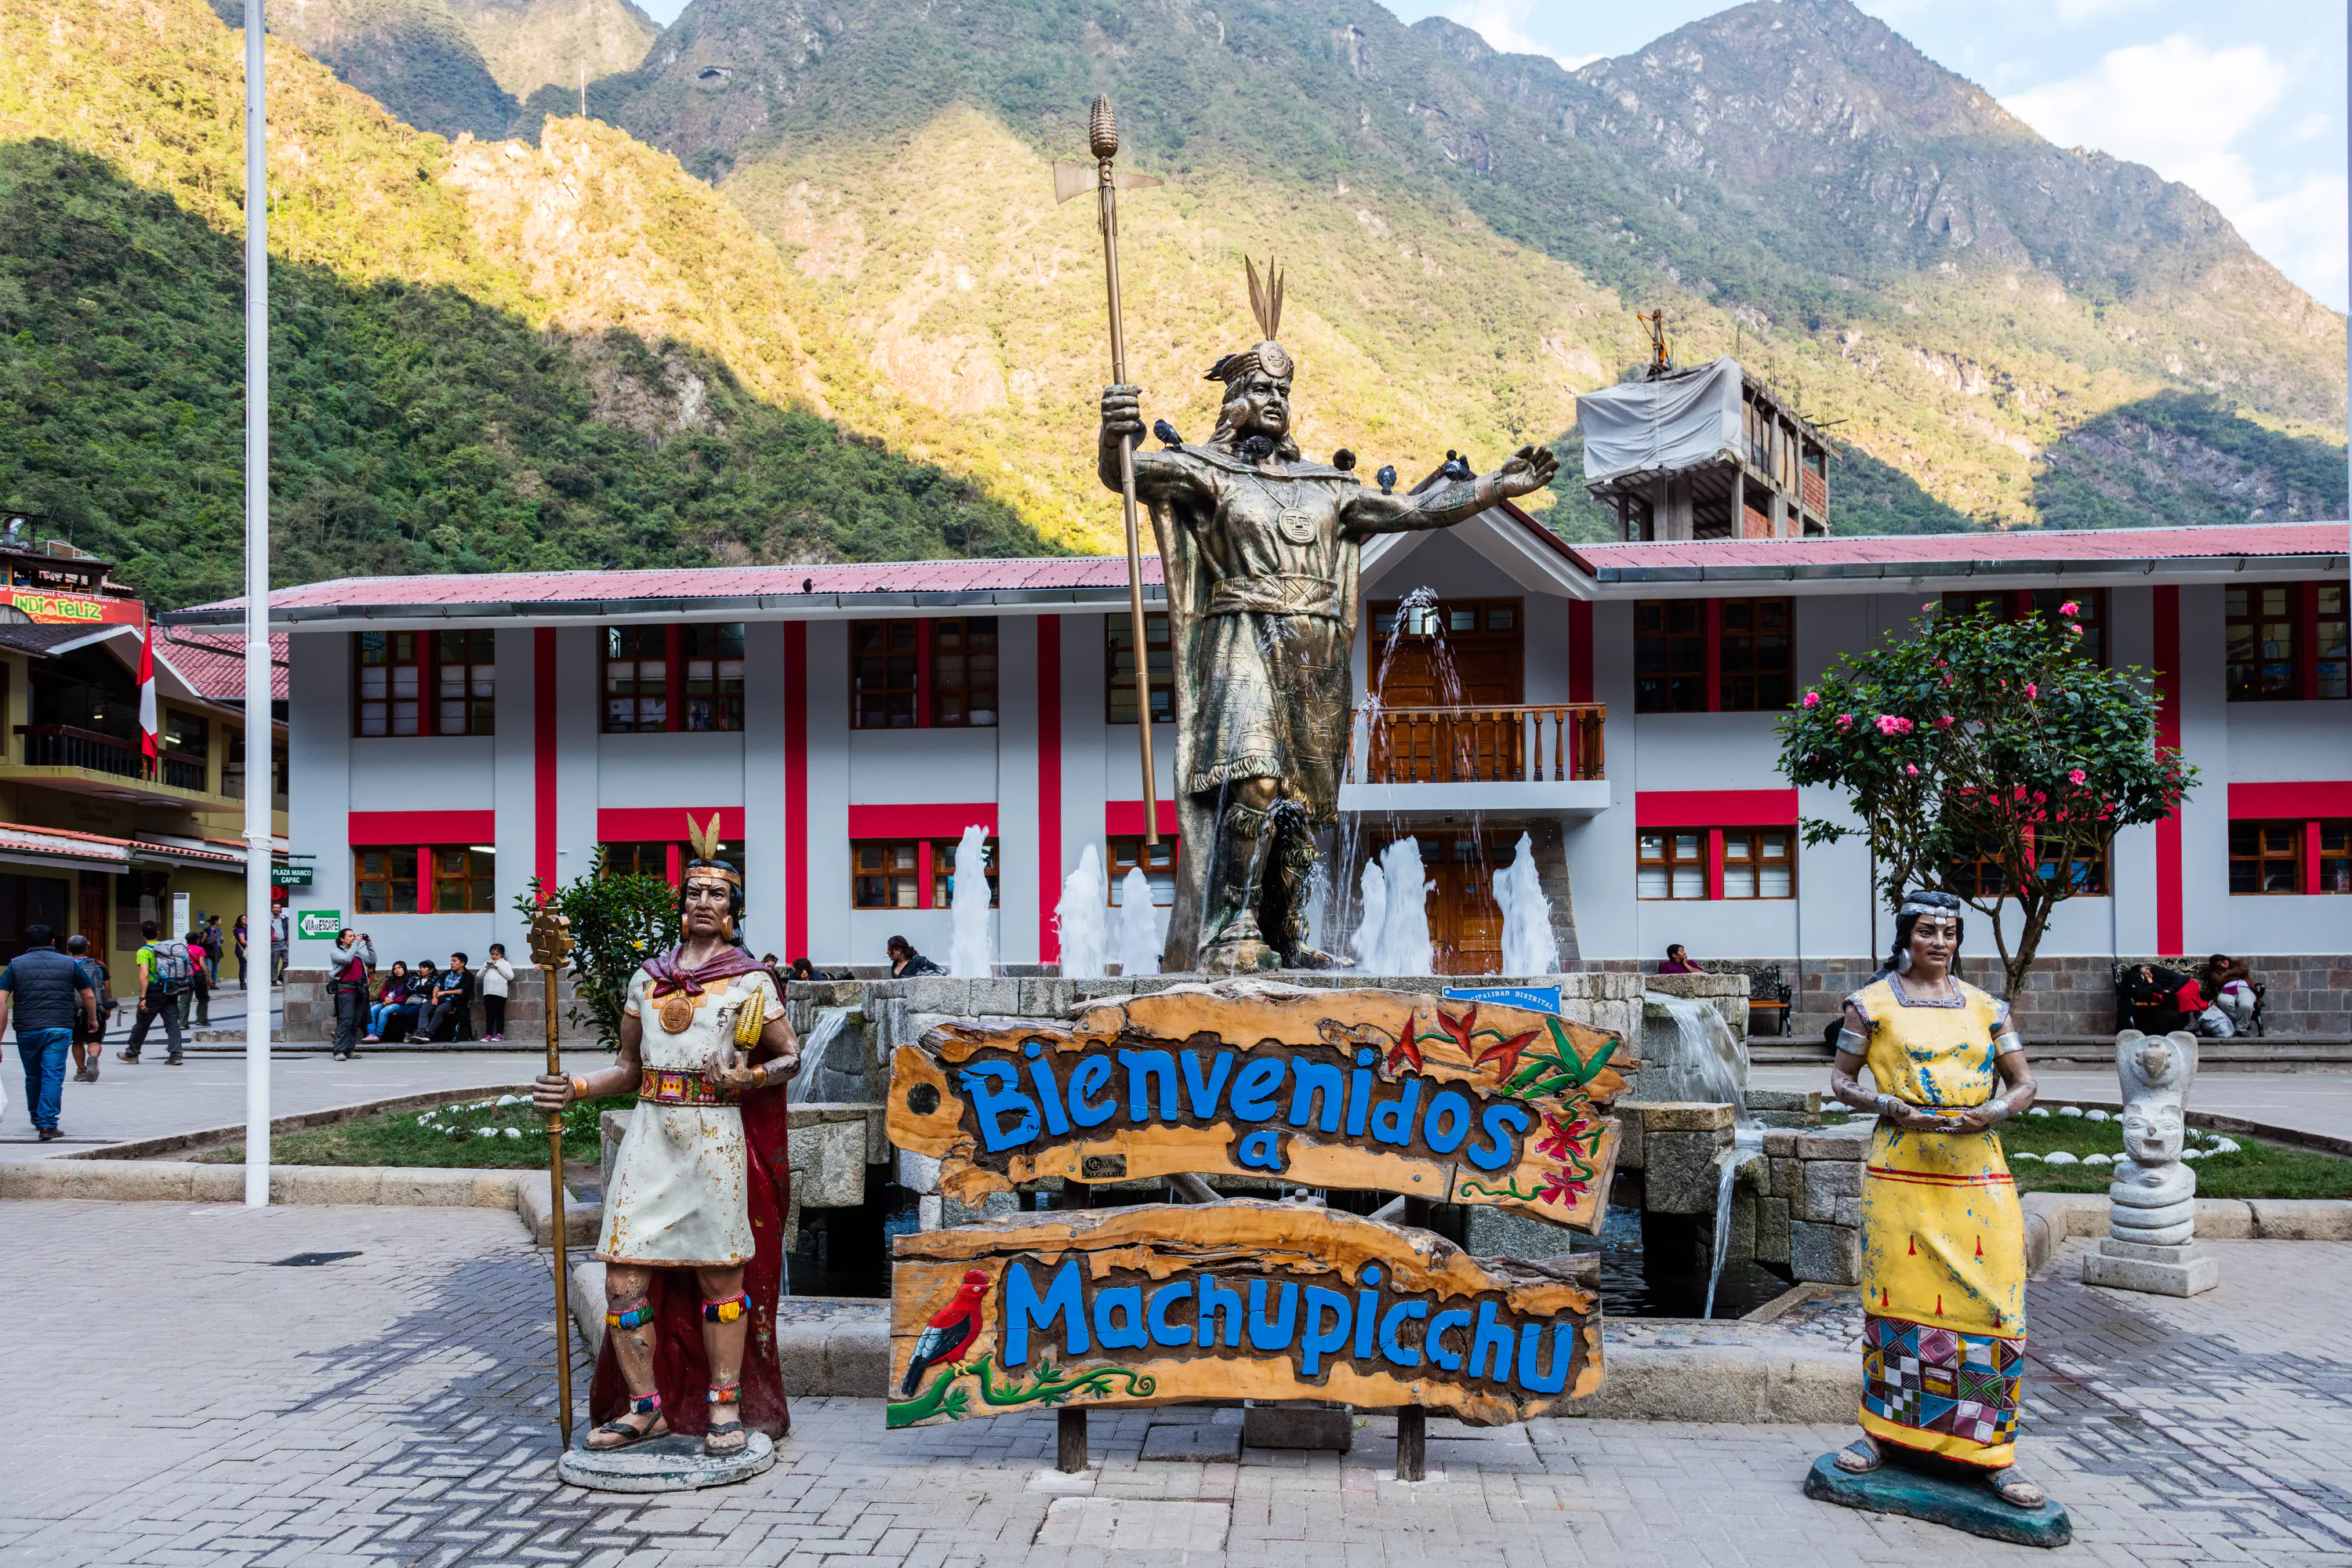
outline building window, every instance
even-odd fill
[[[684,709],[682,729],[690,731],[740,731],[743,727],[744,672],[744,630],[741,623],[688,625],[675,629],[684,668]]]
[[[164,783],[186,790],[203,792],[208,788],[209,727],[205,717],[165,707],[163,715],[163,742],[162,773]]]
[[[1136,674],[1131,616],[1116,613],[1106,616],[1107,690],[1106,721],[1114,724],[1136,723]],[[1151,716],[1154,722],[1172,722],[1174,715],[1172,658],[1168,616],[1163,612],[1147,613],[1145,626]]]
[[[1643,900],[1704,900],[1706,896],[1706,833],[1703,830],[1675,830],[1672,831],[1642,831],[1638,836],[1637,898]]]
[[[919,692],[917,621],[854,622],[851,628],[853,726],[858,729],[917,728]]]
[[[599,875],[606,876],[644,876],[666,879],[675,887],[682,884],[685,864],[694,857],[691,847],[684,841],[610,841],[600,844]],[[744,864],[741,842],[721,840],[717,847],[717,858],[742,869]]]
[[[450,846],[431,847],[433,912],[496,912],[494,883],[494,853],[491,846]]]
[[[414,736],[420,733],[419,665],[424,635],[408,632],[364,632],[354,634],[357,693],[357,733],[362,736]]]
[[[2303,892],[2303,867],[2304,825],[2295,823],[2233,822],[2230,825],[2230,890],[2232,895],[2297,894]]]
[[[418,850],[413,847],[386,847],[354,850],[355,906],[360,914],[404,913],[418,911]]]
[[[2352,632],[2343,584],[2303,583],[2231,587],[2225,590],[2225,681],[2227,700],[2238,701],[2344,699],[2347,694],[2347,634]]]
[[[1795,830],[1784,827],[1752,828],[1727,828],[1723,830],[1723,897],[1727,900],[1787,899],[1794,896]]]
[[[244,797],[246,783],[246,753],[245,740],[242,731],[225,728],[225,751],[222,771],[221,794],[225,798],[240,800]]]
[[[998,622],[993,617],[939,618],[928,623],[930,648],[928,709],[932,725],[946,727],[991,727],[997,723],[998,661]]]
[[[273,805],[283,809],[289,803],[290,788],[289,778],[289,752],[285,742],[273,738],[271,755]]]
[[[494,632],[488,630],[449,632],[354,633],[355,732],[361,736],[484,735],[494,733],[495,700]]]
[[[2107,591],[2103,588],[2076,589],[1948,591],[1943,596],[1944,614],[1957,617],[1988,608],[2003,623],[2036,616],[2055,629],[2074,624],[2083,626],[2080,652],[2093,663],[2104,668],[2107,662],[2108,616]],[[2075,607],[2070,616],[2062,609],[2069,604]]]
[[[487,629],[433,633],[437,734],[446,735],[487,735],[494,733],[495,695],[494,632]]]
[[[743,627],[741,623],[604,627],[603,729],[604,732],[740,731],[743,713]]]
[[[943,910],[951,907],[954,859],[958,839],[920,839],[913,840],[857,840],[852,842],[853,908],[887,910]],[[985,841],[985,870],[992,909],[998,905],[998,843],[992,837]]]
[[[2314,891],[2322,894],[2352,894],[2352,819],[2308,824],[2306,831],[2316,827],[2317,849],[2314,858],[2316,870]]]
[[[1174,901],[1177,840],[1173,836],[1164,836],[1157,847],[1148,845],[1141,835],[1108,837],[1109,896],[1110,905],[1118,906],[1124,903],[1123,884],[1129,869],[1141,867],[1150,886],[1154,906],[1172,907]]]
[[[2074,896],[2105,896],[2105,847],[2098,844],[2080,850],[2064,865],[2055,848],[2045,851],[2036,845],[2036,872],[2045,882],[2066,875]],[[1947,868],[1948,889],[1964,898],[1978,900],[2000,898],[2010,891],[2005,862],[1994,853],[1983,852]]]
[[[605,627],[604,685],[605,732],[662,731],[668,729],[668,628],[656,626]]]
[[[1635,605],[1634,631],[1635,711],[1640,712],[1767,711],[1787,708],[1793,698],[1793,601],[1785,597],[1748,599],[1641,601]]]

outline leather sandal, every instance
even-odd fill
[[[2025,1478],[2012,1466],[1988,1473],[1986,1479],[1988,1483],[2005,1502],[2021,1509],[2037,1509],[2047,1501],[2047,1495],[2043,1488]]]
[[[711,1419],[706,1430],[704,1446],[706,1457],[723,1458],[741,1454],[748,1446],[748,1435],[740,1420],[730,1415],[726,1420]],[[740,1382],[728,1385],[710,1384],[707,1397],[714,1415],[721,1410],[732,1412],[740,1410]]]
[[[1833,1458],[1839,1468],[1852,1474],[1865,1474],[1877,1470],[1884,1462],[1883,1455],[1873,1439],[1865,1436],[1838,1451]]]
[[[660,1395],[656,1393],[644,1396],[631,1396],[628,1408],[623,1415],[592,1428],[587,1447],[590,1452],[614,1452],[671,1434],[661,1406]],[[626,1417],[648,1413],[655,1418],[646,1426],[641,1428],[632,1424]],[[597,1436],[610,1436],[619,1440],[601,1444],[594,1441]]]

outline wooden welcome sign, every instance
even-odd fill
[[[1424,1406],[1480,1426],[1529,1419],[1597,1389],[1602,1373],[1596,1254],[1539,1264],[1471,1258],[1437,1235],[1298,1205],[1231,1199],[1226,1202],[1014,1215],[962,1228],[897,1237],[888,1426],[898,1427],[1055,1406],[1151,1405],[1209,1399],[1319,1399],[1361,1407]]]
[[[894,1144],[941,1159],[941,1189],[975,1207],[984,1194],[1046,1177],[1101,1183],[1183,1173],[1269,1176],[1307,1186],[1391,1192],[1444,1203],[1507,1206],[1590,1233],[1600,1229],[1615,1159],[1619,1126],[1602,1112],[1625,1087],[1619,1069],[1638,1066],[1620,1037],[1537,1011],[1379,989],[1313,989],[1261,982],[1184,985],[1087,1007],[1072,1024],[943,1025],[896,1053],[887,1125]]]

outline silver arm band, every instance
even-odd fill
[[[1891,1108],[1901,1103],[1892,1093],[1882,1093],[1877,1096],[1875,1103],[1879,1115],[1893,1120],[1895,1113]]]
[[[1867,1042],[1865,1037],[1849,1028],[1842,1027],[1837,1037],[1836,1049],[1856,1055],[1866,1055]]]
[[[1994,1043],[1996,1056],[2024,1050],[2023,1042],[2014,1029],[2005,1029],[1995,1037]]]

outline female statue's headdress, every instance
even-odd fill
[[[1261,278],[1253,259],[1244,257],[1253,312],[1264,338],[1246,352],[1223,355],[1209,370],[1203,379],[1232,384],[1256,370],[1278,378],[1287,378],[1294,374],[1295,363],[1277,340],[1283,303],[1285,280],[1271,257],[1265,279]]]

